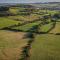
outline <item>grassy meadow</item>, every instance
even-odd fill
[[[31,53],[30,60],[60,60],[60,36],[56,35],[48,34],[44,34],[40,35],[37,35],[35,38],[35,40],[33,44],[32,45]]]

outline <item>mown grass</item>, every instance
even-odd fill
[[[41,34],[43,35],[39,35],[35,36],[35,40],[33,44],[32,45],[31,53],[30,60],[60,60],[60,36],[48,34]]]

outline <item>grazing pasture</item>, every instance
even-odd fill
[[[41,34],[43,35],[38,35],[36,36],[33,44],[32,45],[31,53],[30,60],[60,60],[60,35],[58,36],[59,35],[46,34]]]

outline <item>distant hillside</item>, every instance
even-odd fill
[[[33,8],[34,6],[29,4],[23,3],[25,4],[17,3],[0,3],[0,6],[12,7],[17,7],[28,8]]]
[[[60,4],[60,2],[48,2],[48,4]]]
[[[60,10],[60,2],[48,2],[40,3],[42,2],[38,2],[34,3],[22,3],[24,4],[20,3],[0,3],[0,6],[7,6],[11,7],[12,6],[17,7],[15,6],[19,7],[30,8],[41,8],[45,9],[45,8],[49,9]]]
[[[60,2],[37,2],[35,3],[29,3],[32,4],[60,4]]]
[[[30,5],[40,8],[49,8],[53,9],[53,8],[58,10],[59,9],[60,11],[60,2],[46,2],[42,3],[36,3],[30,4]]]

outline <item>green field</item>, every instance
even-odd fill
[[[42,22],[40,21],[36,21],[38,22],[30,23],[25,25],[12,28],[11,29],[21,30],[26,31],[27,31],[31,28],[36,25],[38,25]]]
[[[43,35],[38,35],[36,36],[33,44],[32,45],[31,53],[30,60],[60,60],[60,34],[59,36],[57,35],[45,34],[41,34]]]
[[[11,19],[9,19],[6,17],[0,17],[0,29],[6,27],[11,26],[15,24],[18,24],[18,21],[15,21]]]
[[[54,22],[47,24],[40,27],[40,31],[42,32],[46,32],[50,29],[52,29],[50,28],[54,25],[52,25],[53,23]]]

